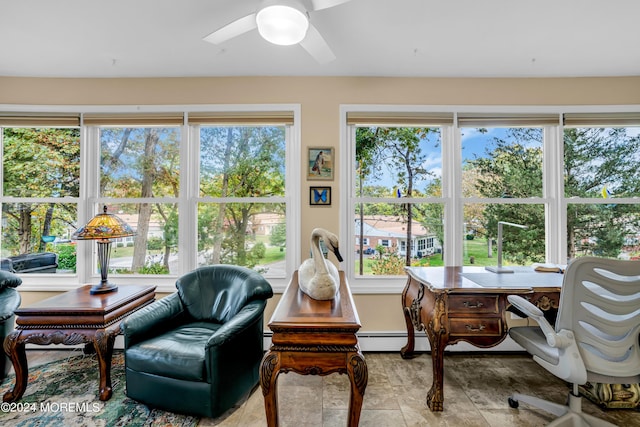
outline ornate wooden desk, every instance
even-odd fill
[[[4,402],[14,402],[21,398],[26,388],[28,376],[28,368],[25,350],[26,343],[43,345],[56,344],[75,345],[85,343],[92,346],[97,355],[100,375],[99,394],[100,400],[108,400],[112,394],[110,373],[113,348],[115,338],[120,332],[120,323],[126,316],[155,300],[155,286],[118,285],[118,291],[93,295],[88,292],[92,285],[86,285],[75,290],[69,291],[44,300],[25,308],[19,308],[16,312],[16,329],[4,340],[4,350],[11,360],[16,374],[16,382],[14,388],[3,396]]]
[[[260,375],[260,382],[264,398],[268,426],[273,427],[278,426],[277,380],[280,371],[286,373],[291,371],[305,375],[326,375],[337,372],[348,375],[351,385],[348,426],[354,427],[358,426],[364,393],[368,379],[368,371],[364,357],[359,348],[356,333],[361,326],[344,273],[340,272],[341,282],[339,292],[334,300],[324,301],[314,300],[299,290],[297,270],[280,301],[268,325],[273,332],[271,347],[262,360]]]
[[[418,268],[406,267],[408,281],[402,295],[402,303],[408,334],[408,342],[401,350],[401,357],[406,358],[414,357],[415,330],[424,330],[430,342],[433,370],[433,384],[427,395],[427,405],[433,411],[442,411],[444,398],[443,389],[444,366],[443,361],[444,350],[447,345],[463,341],[484,348],[495,346],[507,337],[506,312],[508,305],[507,296],[511,294],[519,294],[531,301],[544,311],[557,310],[563,275],[555,273],[537,273],[525,268],[512,274],[497,274],[485,271],[482,267],[450,267]]]

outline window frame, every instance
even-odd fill
[[[49,105],[45,106],[7,105],[0,104],[0,115],[23,114],[62,114],[70,111],[80,116],[80,196],[56,198],[55,203],[77,203],[78,224],[84,224],[96,213],[99,203],[149,201],[141,198],[120,199],[98,198],[100,152],[98,127],[85,125],[82,118],[86,114],[111,114],[120,115],[178,113],[182,115],[180,150],[180,161],[181,177],[179,198],[165,197],[153,198],[153,202],[178,203],[179,217],[178,249],[180,254],[177,275],[114,275],[114,282],[157,285],[157,292],[174,292],[176,278],[196,268],[197,252],[197,204],[200,200],[198,187],[199,159],[199,142],[196,138],[195,125],[187,125],[189,113],[227,113],[243,117],[252,112],[264,112],[267,117],[276,112],[288,111],[293,115],[293,123],[285,126],[286,156],[285,196],[277,200],[286,204],[287,220],[286,242],[287,252],[284,277],[268,278],[275,292],[283,292],[290,280],[290,276],[300,263],[300,226],[301,198],[295,196],[300,194],[300,138],[301,104],[229,104],[110,106],[65,106]],[[95,263],[95,243],[79,241],[77,247],[77,274],[57,274],[20,275],[23,281],[20,289],[24,291],[65,291],[75,289],[85,284],[99,281],[99,273],[92,268]],[[15,203],[19,199],[0,196],[0,203]]]
[[[340,183],[341,188],[340,239],[351,243],[357,234],[351,217],[358,203],[394,202],[394,199],[374,198],[357,198],[354,193],[355,173],[355,125],[347,120],[347,116],[398,116],[402,112],[409,116],[413,113],[452,113],[455,119],[452,126],[441,126],[442,162],[442,198],[413,198],[412,203],[442,203],[444,208],[444,243],[447,248],[444,255],[444,266],[462,265],[463,247],[463,206],[468,203],[508,203],[543,204],[545,212],[545,256],[547,262],[565,264],[567,257],[567,203],[612,203],[608,200],[564,198],[564,115],[571,114],[591,118],[600,116],[606,118],[614,115],[635,119],[640,118],[640,107],[633,105],[594,106],[493,106],[489,105],[469,106],[413,105],[341,104],[340,109],[340,151],[345,159],[341,166]],[[542,197],[514,199],[462,198],[462,141],[458,117],[473,115],[482,118],[501,115],[525,117],[546,115],[548,119],[557,118],[557,124],[547,124],[543,126],[543,188]],[[402,292],[407,280],[404,276],[357,276],[352,267],[355,263],[355,255],[349,252],[344,255],[344,269],[354,293],[381,294]],[[616,199],[616,202],[640,204],[640,199]],[[384,126],[393,127],[393,123],[385,122]]]

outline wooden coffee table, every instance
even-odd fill
[[[39,302],[31,306],[16,310],[16,329],[5,338],[4,350],[11,360],[16,374],[16,381],[13,389],[4,394],[3,401],[14,402],[22,397],[26,388],[28,376],[28,368],[25,347],[26,343],[44,345],[54,344],[75,345],[84,343],[93,347],[97,355],[100,375],[99,398],[104,401],[112,396],[111,379],[111,362],[115,338],[120,332],[121,321],[128,315],[155,300],[155,286],[119,285],[117,291],[92,295],[89,291],[92,285],[86,285],[77,289],[63,293]]]

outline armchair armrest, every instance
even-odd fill
[[[7,288],[0,291],[0,321],[4,321],[10,318],[14,313],[17,308],[19,308],[21,301],[21,297],[19,293],[16,289],[11,288]]]
[[[207,351],[211,349],[212,347],[221,346],[232,339],[240,335],[242,331],[254,325],[256,321],[262,321],[264,309],[266,302],[265,300],[254,300],[243,307],[241,311],[234,316],[231,320],[226,323],[210,337],[206,345]]]
[[[122,323],[122,329],[125,341],[125,347],[142,340],[149,336],[151,332],[166,329],[162,326],[173,323],[184,314],[184,309],[177,293],[175,293],[152,303],[129,315]]]

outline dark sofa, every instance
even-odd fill
[[[45,252],[41,253],[31,253],[8,257],[0,260],[0,269],[16,273],[55,273],[58,266],[58,254],[51,252]]]

